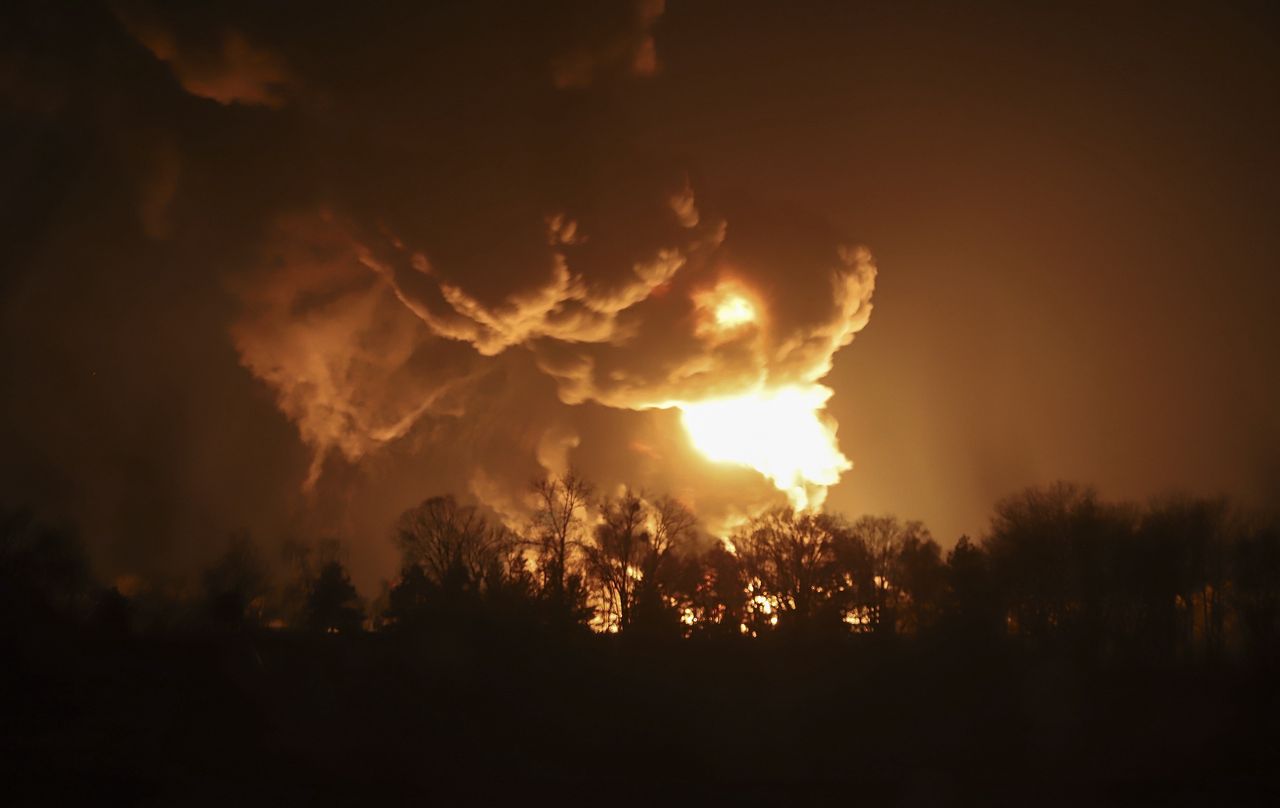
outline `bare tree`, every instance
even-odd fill
[[[1007,619],[1012,630],[1027,637],[1071,636],[1096,649],[1118,619],[1115,612],[1117,565],[1117,552],[1132,541],[1137,515],[1128,508],[1105,503],[1093,489],[1059,481],[1049,486],[1029,488],[998,501],[984,545],[990,559],[993,577],[1007,608]]]
[[[634,620],[657,626],[665,622],[678,628],[680,602],[688,599],[680,597],[680,591],[689,589],[684,580],[689,570],[683,562],[691,560],[689,550],[696,531],[697,518],[687,506],[673,497],[665,496],[648,503],[649,518],[648,541],[643,552],[640,565],[640,579],[634,593]],[[682,606],[692,606],[686,602]]]
[[[693,536],[697,523],[697,517],[686,505],[670,496],[664,496],[650,506],[652,525],[651,536],[644,562],[643,571],[647,578],[657,579],[661,563]]]
[[[431,497],[401,515],[395,534],[405,568],[419,567],[428,579],[442,586],[459,589],[478,589],[493,576],[495,566],[502,567],[508,562],[514,541],[505,528],[490,525],[474,506],[459,504],[452,496]]]
[[[940,554],[924,525],[917,521],[904,522],[891,515],[876,516],[867,515],[860,518],[849,527],[849,535],[865,549],[870,581],[864,581],[858,595],[862,606],[868,609],[872,629],[891,632],[897,630],[899,609],[905,605],[903,596],[907,582],[919,580],[922,587],[940,585],[941,575],[939,570],[937,582],[929,578],[931,572],[926,568],[930,560],[936,561],[940,571]],[[909,563],[904,567],[904,548],[908,548]]]
[[[917,528],[905,531],[897,552],[891,576],[899,596],[899,623],[906,631],[918,631],[936,623],[940,616],[947,582],[945,566],[940,546],[919,523],[908,523],[908,527]]]
[[[554,603],[566,604],[573,584],[571,566],[574,552],[581,547],[585,531],[586,512],[592,492],[592,486],[573,471],[561,477],[551,477],[533,482],[532,487],[539,501],[532,522],[532,533],[545,592]]]
[[[239,627],[247,623],[260,622],[262,615],[262,599],[269,587],[269,575],[267,567],[248,532],[242,531],[231,537],[226,551],[220,559],[203,573],[202,580],[211,617],[218,623],[228,627]]]
[[[724,541],[718,541],[702,554],[682,554],[677,557],[675,588],[693,623],[693,630],[702,633],[738,634],[745,618],[748,598],[739,556],[729,550]]]
[[[324,564],[319,570],[308,598],[307,607],[307,623],[312,629],[328,633],[352,633],[360,631],[364,618],[364,610],[358,594],[344,566],[336,560]]]
[[[652,537],[648,524],[648,510],[642,498],[628,489],[619,497],[606,499],[600,503],[600,522],[594,530],[594,541],[584,546],[587,572],[599,587],[607,608],[612,628],[624,631],[631,623],[634,595],[642,575],[641,567],[645,560]]]
[[[691,537],[697,521],[690,510],[673,498],[666,497],[653,501],[629,489],[616,498],[607,498],[599,504],[600,521],[594,530],[592,539],[583,549],[588,574],[596,585],[607,610],[611,627],[626,631],[639,621],[656,628],[668,615],[672,627],[678,624],[672,596],[679,572],[673,565],[677,547]]]
[[[1233,605],[1240,621],[1249,650],[1274,660],[1280,651],[1280,528],[1273,524],[1251,525],[1241,533],[1233,549],[1232,558],[1234,562],[1232,594]]]
[[[743,531],[734,538],[754,607],[748,603],[751,618],[758,628],[777,624],[779,619],[806,620],[816,615],[824,594],[832,589],[835,569],[833,562],[832,545],[833,537],[829,521],[820,516],[786,507],[770,510],[751,520]]]
[[[1162,601],[1169,606],[1179,645],[1188,650],[1196,646],[1197,636],[1210,654],[1220,651],[1223,643],[1226,606],[1224,598],[1229,559],[1230,510],[1225,499],[1204,499],[1185,496],[1167,496],[1153,501],[1141,518],[1137,531],[1139,539],[1149,550],[1147,561],[1142,570],[1153,578],[1158,566],[1164,567],[1163,586],[1153,585],[1152,589],[1161,593]]]

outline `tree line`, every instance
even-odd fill
[[[340,634],[371,630],[404,636],[441,631],[585,631],[648,638],[754,638],[789,635],[948,636],[975,642],[1009,638],[1032,643],[1064,643],[1103,657],[1126,654],[1169,659],[1236,653],[1274,655],[1280,638],[1280,533],[1273,522],[1243,519],[1221,498],[1166,497],[1142,506],[1104,501],[1093,489],[1064,483],[1027,489],[997,502],[987,532],[976,541],[964,535],[945,553],[923,524],[890,516],[845,517],[776,507],[756,515],[721,540],[704,534],[694,514],[676,499],[629,491],[599,498],[583,478],[570,474],[534,483],[537,507],[524,529],[512,529],[448,495],[429,498],[401,515],[393,535],[402,560],[399,575],[368,602],[358,597],[335,543],[285,545],[285,580],[273,574],[253,541],[241,534],[201,577],[200,596],[183,598],[185,613],[224,629],[285,628]],[[103,624],[129,630],[150,594],[91,588],[85,569],[58,534],[11,514],[6,519],[0,557],[8,616],[81,609]]]

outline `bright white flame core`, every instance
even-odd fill
[[[819,417],[833,391],[823,385],[811,384],[681,405],[683,423],[695,447],[711,460],[750,467],[765,475],[800,509],[821,507],[827,487],[836,483],[842,473],[852,467],[852,463],[838,449],[834,427]]]
[[[718,304],[715,310],[715,316],[717,325],[723,328],[727,328],[755,321],[755,310],[751,303],[743,297],[738,295],[731,295]]]

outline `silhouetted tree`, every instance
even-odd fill
[[[855,557],[858,543],[865,549],[865,566],[856,566],[849,572],[857,584],[857,602],[864,610],[872,630],[885,633],[895,633],[899,628],[899,610],[910,605],[911,587],[916,587],[918,598],[935,601],[941,592],[940,551],[921,522],[914,521],[904,522],[892,515],[878,516],[866,515],[854,522],[847,530],[855,543],[842,554],[847,557]]]
[[[307,601],[314,586],[320,563],[317,558],[317,546],[294,539],[289,539],[280,544],[279,559],[283,574],[282,584],[275,591],[273,611],[285,624],[292,626],[306,625]],[[330,547],[321,548],[327,552]]]
[[[857,632],[875,631],[878,614],[876,607],[876,565],[870,548],[862,535],[843,519],[833,517],[831,521],[833,528],[832,552],[836,568],[832,598],[843,619]]]
[[[594,540],[583,547],[587,573],[598,586],[604,599],[606,624],[612,630],[625,630],[630,626],[633,597],[642,573],[641,568],[650,538],[647,509],[641,497],[629,490],[618,497],[604,499],[600,505],[600,521],[594,532]]]
[[[1096,653],[1114,649],[1116,637],[1113,627],[1119,625],[1127,608],[1121,594],[1119,555],[1132,539],[1136,518],[1132,508],[1102,502],[1094,490],[1060,482],[1044,488],[1030,488],[999,501],[986,544],[994,579],[1009,612],[1011,630],[1028,637],[1060,636],[1072,639],[1079,647]]]
[[[539,503],[532,520],[531,530],[536,552],[538,569],[542,579],[542,594],[558,617],[570,623],[582,622],[591,612],[585,601],[587,593],[581,574],[573,568],[575,554],[579,552],[584,539],[586,511],[592,492],[590,484],[571,470],[562,477],[550,477],[536,481],[531,485]]]
[[[209,615],[216,625],[233,629],[259,623],[262,617],[263,597],[269,588],[268,570],[250,536],[244,531],[231,537],[226,551],[219,560],[204,572],[202,578]]]
[[[350,633],[360,630],[364,617],[364,611],[357,592],[341,562],[333,560],[321,567],[308,600],[307,609],[307,625],[314,630],[336,633]]]
[[[920,526],[904,532],[890,576],[900,594],[899,615],[899,626],[908,631],[917,631],[932,626],[940,617],[946,585],[946,570],[942,560],[941,549],[924,528]]]
[[[77,537],[72,531],[41,524],[30,511],[0,512],[0,625],[27,630],[37,629],[49,622],[76,618],[84,613],[90,580],[87,564]]]
[[[433,497],[403,513],[396,529],[396,541],[402,553],[402,577],[389,594],[386,620],[399,627],[426,626],[434,618],[468,622],[486,618],[480,613],[505,611],[507,619],[518,619],[516,611],[529,608],[533,582],[526,564],[524,543],[503,526],[490,524],[473,505],[459,505],[451,496]]]
[[[516,540],[503,528],[490,525],[474,506],[458,504],[451,495],[430,498],[401,515],[396,531],[396,538],[405,567],[418,566],[429,579],[445,590],[456,591],[479,591],[485,583],[503,575],[509,567],[518,562]]]
[[[1221,649],[1226,605],[1223,598],[1228,568],[1227,504],[1225,500],[1171,496],[1153,501],[1142,517],[1138,530],[1148,555],[1157,565],[1149,572],[1158,572],[1161,578],[1150,582],[1149,596],[1158,598],[1172,610],[1172,618],[1179,645],[1188,650],[1195,647],[1198,637],[1204,649],[1212,653]]]
[[[117,637],[125,637],[132,633],[135,613],[135,607],[131,600],[120,592],[118,588],[112,586],[100,592],[94,608],[93,621],[98,630]]]
[[[1073,511],[1092,507],[1097,496],[1090,490],[1082,490],[1073,485],[1059,483],[1047,489],[1030,488],[997,502],[985,548],[1002,601],[1009,612],[1011,630],[1033,638],[1045,636],[1065,618],[1070,598],[1068,569],[1073,562],[1070,552],[1070,535]]]
[[[606,618],[611,628],[626,631],[638,622],[653,631],[678,628],[675,556],[677,545],[688,539],[696,523],[692,513],[675,499],[665,498],[652,502],[629,489],[618,497],[605,499],[600,505],[600,520],[589,543],[583,547],[587,573],[599,588],[606,607]]]
[[[945,572],[946,583],[943,598],[943,615],[949,627],[968,638],[990,639],[1005,631],[1005,613],[993,581],[988,557],[983,548],[966,536],[961,536],[947,556]]]
[[[696,531],[697,519],[693,512],[681,502],[668,495],[648,503],[650,525],[648,541],[644,548],[640,565],[641,576],[635,592],[634,623],[659,632],[678,631],[681,616],[689,606],[682,594],[688,590],[684,587],[682,560],[689,555]]]
[[[722,541],[718,541],[703,553],[678,556],[674,566],[674,588],[681,606],[688,609],[692,620],[692,631],[701,634],[738,636],[744,622],[748,598],[738,556],[731,552]]]
[[[1236,543],[1233,555],[1233,604],[1239,616],[1249,650],[1273,663],[1280,659],[1280,530],[1273,524],[1244,531]]]
[[[770,510],[751,520],[734,538],[750,598],[747,607],[747,625],[757,632],[777,624],[806,622],[817,616],[825,592],[829,592],[835,583],[836,568],[833,562],[833,537],[830,521],[822,516],[785,507]]]
[[[367,618],[370,629],[374,631],[384,631],[394,626],[394,621],[391,615],[391,594],[393,587],[391,582],[384,580],[380,583],[378,593],[367,602]]]
[[[434,600],[439,587],[430,580],[422,566],[413,563],[402,568],[400,579],[388,592],[388,606],[384,619],[389,627],[404,630],[415,630],[424,627],[429,621]]]

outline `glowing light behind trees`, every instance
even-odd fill
[[[800,509],[820,508],[826,496],[826,488],[838,482],[841,473],[851,468],[853,463],[838,449],[835,426],[823,418],[822,412],[833,391],[820,384],[792,386],[681,406],[683,423],[695,447],[713,461],[749,466],[765,475]]]

